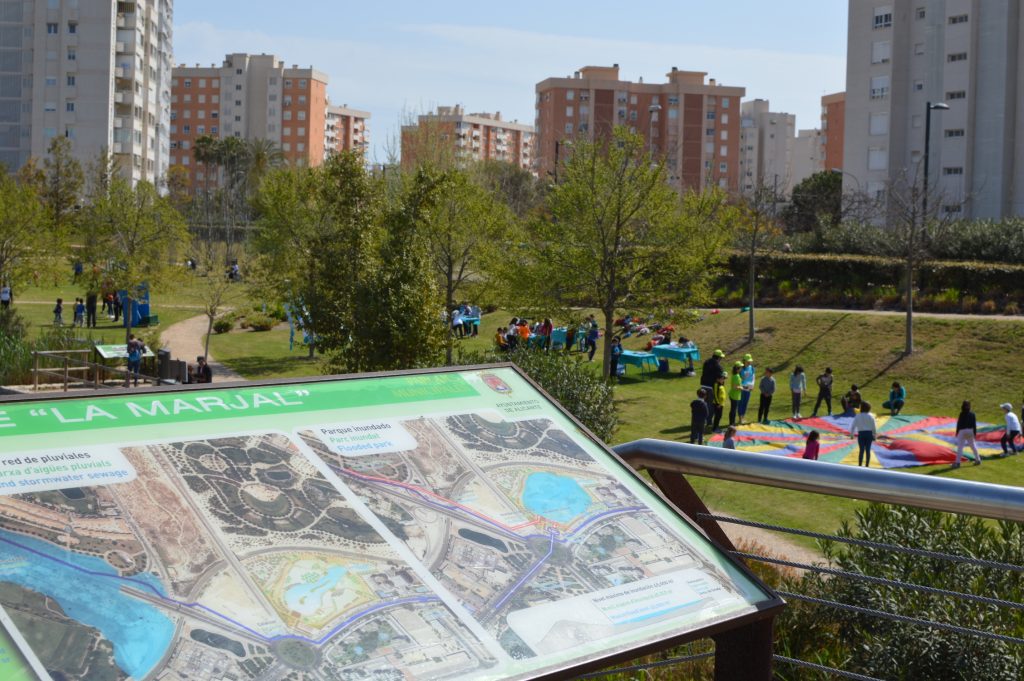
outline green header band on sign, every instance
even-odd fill
[[[273,385],[263,387],[98,397],[0,405],[0,438],[60,432],[86,431],[133,426],[204,421],[221,419],[320,411],[401,403],[431,401],[478,396],[478,392],[458,373],[336,381]]]

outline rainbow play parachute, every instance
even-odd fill
[[[895,416],[877,415],[878,436],[872,448],[872,467],[895,468],[928,465],[949,465],[955,461],[955,418],[905,415]],[[858,446],[849,434],[853,418],[849,416],[808,417],[797,421],[772,421],[767,424],[750,424],[739,426],[735,444],[738,450],[798,458],[802,456],[807,435],[813,429],[820,433],[820,461],[857,464]],[[1002,452],[999,442],[1004,430],[999,426],[978,423],[977,447],[983,459],[999,456]],[[973,462],[973,454],[968,446],[963,453],[967,462]],[[712,443],[721,444],[722,436],[716,435],[710,439]]]

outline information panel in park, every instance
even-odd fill
[[[556,676],[741,618],[753,618],[780,603],[511,366],[195,390],[158,391],[44,401],[0,402],[0,615],[10,637],[0,640],[0,673],[9,680],[24,666],[42,678],[85,679],[512,679]]]

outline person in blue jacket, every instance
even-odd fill
[[[882,408],[889,409],[892,416],[898,415],[903,407],[906,399],[906,389],[898,382],[894,382],[889,393],[889,399],[883,403]]]

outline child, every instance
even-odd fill
[[[1017,416],[1013,411],[1012,403],[1003,403],[1000,407],[1004,411],[1005,419],[1005,432],[1001,439],[1002,452],[1001,456],[1004,457],[1010,453],[1014,454],[1018,453],[1015,443],[1016,438],[1021,434],[1021,424]]]
[[[733,426],[729,426],[725,431],[723,441],[723,448],[732,450],[736,450],[735,440],[735,436],[737,433],[737,429]]]
[[[769,413],[774,393],[776,389],[776,382],[773,376],[773,369],[768,366],[765,370],[765,376],[761,379],[759,387],[760,391],[760,399],[758,409],[757,421],[763,424],[767,424],[769,420]]]
[[[615,377],[619,376],[619,358],[623,351],[621,340],[617,335],[612,339],[610,368],[610,377]]]
[[[691,423],[690,444],[704,444],[703,438],[705,426],[709,419],[709,412],[706,400],[706,394],[704,389],[700,388],[697,392],[697,399],[693,400],[690,405],[691,409]]]
[[[790,377],[790,385],[792,397],[792,419],[797,420],[802,418],[800,413],[802,396],[807,387],[806,376],[801,365],[797,365]]]
[[[818,460],[819,456],[819,441],[820,435],[818,431],[812,430],[807,437],[804,453],[802,458],[810,460]]]
[[[726,385],[726,380],[728,376],[725,372],[721,372],[717,380],[713,389],[713,415],[712,428],[713,432],[719,432],[721,419],[724,411],[724,407],[727,397]]]
[[[80,298],[76,298],[76,301],[74,309],[74,326],[83,327],[85,319],[85,310],[84,299]]]
[[[57,298],[55,307],[53,310],[54,318],[53,325],[60,328],[63,324],[62,318],[63,304],[62,298]]]

